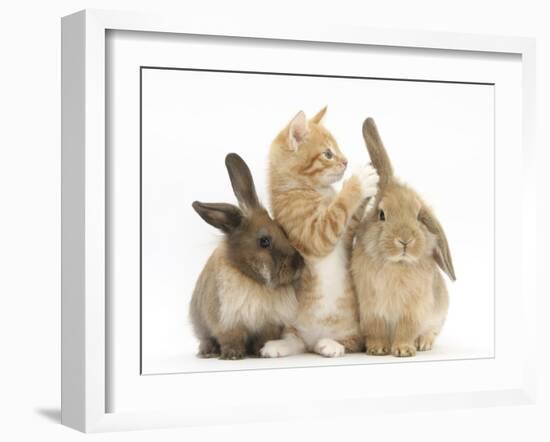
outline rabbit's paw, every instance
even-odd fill
[[[220,356],[220,349],[218,343],[213,339],[203,339],[200,343],[199,349],[198,356],[202,358],[211,358]]]
[[[332,339],[324,338],[318,341],[315,346],[314,351],[320,355],[326,357],[340,357],[344,355],[345,351],[345,347],[341,344]]]
[[[415,345],[417,350],[420,351],[428,351],[432,349],[435,337],[436,336],[432,333],[428,333],[428,334],[418,336],[418,337],[415,341]]]
[[[392,345],[391,351],[394,356],[399,357],[408,357],[415,356],[416,354],[416,350],[415,346],[408,343],[400,343]]]
[[[275,358],[288,356],[293,353],[293,349],[290,343],[283,339],[279,339],[266,342],[261,349],[260,352],[261,357],[268,358]]]
[[[388,355],[390,352],[390,345],[383,341],[378,341],[370,339],[366,347],[366,353],[369,355],[373,355],[377,356]]]
[[[353,176],[357,177],[360,184],[361,190],[364,198],[369,198],[376,195],[378,189],[377,184],[379,180],[379,176],[376,170],[371,164],[366,164],[368,165],[361,166],[356,169]]]
[[[237,348],[230,347],[228,348],[222,348],[222,351],[220,356],[219,359],[226,360],[236,360],[243,359],[245,356],[245,349],[243,348]]]

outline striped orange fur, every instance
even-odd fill
[[[265,356],[282,356],[302,350],[314,351],[325,356],[340,356],[346,351],[360,351],[362,345],[359,332],[357,303],[348,269],[353,230],[359,223],[366,199],[376,192],[377,176],[373,168],[367,165],[362,174],[356,174],[344,183],[339,193],[331,185],[341,179],[347,167],[347,160],[331,133],[320,123],[326,112],[326,107],[308,121],[302,111],[277,135],[271,147],[269,165],[269,188],[273,215],[285,230],[292,245],[304,256],[306,267],[297,295],[299,300],[299,311],[293,329],[288,331],[294,346],[297,337],[303,341],[303,346],[295,345],[291,351],[285,344],[285,339],[274,341],[261,353]]]

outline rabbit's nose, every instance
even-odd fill
[[[413,238],[410,238],[406,240],[401,239],[397,239],[397,242],[402,245],[402,246],[406,248],[410,243],[411,245],[414,240]]]

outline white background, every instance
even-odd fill
[[[82,440],[86,437],[59,425],[59,342],[60,332],[59,235],[60,227],[59,204],[60,139],[59,118],[60,50],[59,17],[85,7],[149,10],[153,6],[147,1],[90,1],[22,2],[3,5],[0,16],[3,65],[0,74],[1,157],[0,166],[2,213],[0,220],[0,291],[3,303],[0,313],[0,329],[3,351],[0,385],[1,438],[7,440],[51,439],[56,440]],[[548,79],[550,75],[550,36],[544,2],[526,1],[509,4],[493,1],[481,3],[467,0],[450,4],[432,1],[407,2],[403,0],[385,4],[378,2],[353,3],[344,1],[326,8],[316,4],[280,1],[273,12],[253,2],[198,2],[192,10],[217,17],[227,13],[250,15],[270,13],[276,21],[289,16],[310,21],[315,10],[315,20],[360,24],[380,27],[537,36],[538,40],[538,95],[539,147],[549,146],[550,139],[544,124],[550,120]],[[94,440],[231,440],[279,440],[293,436],[330,440],[338,437],[398,439],[421,437],[428,440],[461,440],[465,438],[505,440],[545,440],[549,437],[546,422],[550,397],[548,376],[540,378],[540,400],[537,406],[430,412],[413,412],[409,414],[371,416],[360,421],[350,419],[161,431],[93,436]],[[550,367],[545,339],[550,331],[542,313],[549,311],[548,299],[541,297],[539,306],[540,374],[549,373]],[[190,4],[158,0],[154,10],[169,9],[165,12],[189,13]],[[539,189],[550,184],[545,169],[549,156],[542,152],[539,158]],[[539,264],[541,276],[543,269],[542,244],[548,245],[548,233],[540,230]],[[549,225],[547,207],[541,208],[540,225]],[[541,279],[539,293],[548,293],[548,284]]]
[[[139,193],[136,189],[139,179],[139,71],[139,65],[197,66],[267,71],[338,73],[396,77],[462,79],[496,81],[498,86],[517,81],[517,64],[511,64],[510,57],[481,57],[477,54],[450,55],[437,51],[371,50],[367,48],[338,50],[336,45],[325,46],[293,44],[290,53],[278,44],[249,44],[239,39],[230,45],[218,39],[184,39],[166,38],[150,35],[146,37],[129,33],[117,33],[108,46],[114,60],[108,76],[113,80],[110,98],[111,119],[110,140],[112,183],[111,262],[117,277],[112,280],[110,301],[114,312],[110,337],[113,356],[110,365],[109,409],[116,412],[149,409],[153,406],[190,415],[208,411],[215,422],[227,412],[225,407],[218,407],[204,391],[217,391],[220,399],[238,397],[243,410],[238,413],[249,418],[257,412],[265,412],[278,404],[288,413],[291,402],[295,407],[304,399],[321,398],[327,402],[345,395],[376,397],[387,395],[426,394],[450,390],[454,392],[513,387],[521,368],[521,356],[514,360],[514,352],[522,348],[521,334],[506,326],[517,315],[518,305],[511,300],[518,287],[518,275],[511,259],[519,245],[519,240],[507,236],[519,219],[513,218],[495,225],[497,237],[506,238],[507,254],[499,257],[499,285],[505,282],[506,288],[499,291],[497,337],[505,344],[497,359],[456,360],[446,363],[425,361],[421,364],[394,362],[382,365],[384,358],[370,358],[377,363],[368,367],[346,364],[346,368],[332,367],[322,370],[266,370],[219,372],[214,375],[136,376],[136,363],[140,357],[137,335],[139,328]],[[505,178],[514,175],[521,153],[516,122],[519,118],[517,96],[505,87],[498,95],[496,137],[504,137],[500,143],[496,170],[498,181],[497,206],[499,220],[508,217],[508,201],[520,199],[520,188],[514,180]],[[183,127],[190,117],[177,120],[178,112],[166,112],[162,98],[160,108],[162,125],[152,124],[153,134],[160,127],[172,134],[174,130],[165,127],[167,121]],[[301,359],[310,359],[307,364],[300,361],[299,365],[315,365],[315,359],[324,365],[345,365],[340,359],[319,359],[312,355],[302,355]],[[243,131],[238,125],[229,130],[215,119],[203,132],[209,133],[215,130]],[[239,364],[256,365],[275,363],[265,359],[250,359]],[[277,361],[277,366],[298,365],[292,357]],[[212,365],[213,370],[226,368],[219,360],[200,361]],[[254,115],[246,119],[257,124],[270,124]],[[209,137],[199,136],[193,138],[203,146]],[[174,92],[181,107],[188,109],[183,99]],[[152,150],[159,143],[153,135]],[[356,100],[367,107],[366,99]],[[338,388],[318,388],[324,384]],[[205,157],[197,153],[197,162]],[[406,120],[414,111],[409,109]]]
[[[246,74],[145,69],[142,73],[143,158],[142,165],[143,218],[142,299],[143,372],[147,374],[268,367],[319,365],[329,362],[318,357],[221,362],[196,358],[197,341],[192,333],[187,313],[189,301],[199,272],[220,239],[214,228],[204,222],[191,207],[192,200],[235,202],[224,164],[224,157],[230,150],[240,153],[251,167],[260,199],[267,204],[267,161],[270,142],[299,109],[304,109],[310,117],[325,104],[330,104],[324,123],[332,132],[350,163],[345,178],[349,177],[353,168],[369,160],[361,133],[362,121],[369,115],[375,118],[397,173],[421,193],[433,207],[444,227],[450,243],[458,279],[449,285],[451,306],[446,326],[433,351],[420,354],[415,360],[490,357],[494,356],[494,175],[494,87],[487,85],[455,84]],[[341,363],[397,362],[391,355],[385,358],[348,355]]]

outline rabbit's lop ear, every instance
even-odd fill
[[[245,211],[249,211],[254,209],[260,207],[259,201],[257,196],[253,179],[250,170],[242,158],[235,153],[231,153],[226,156],[225,162],[229,175],[233,190],[241,208]]]
[[[199,215],[209,224],[221,230],[226,233],[229,233],[239,226],[242,220],[243,215],[239,208],[233,205],[224,203],[204,203],[197,201],[193,201],[192,206]]]
[[[382,189],[393,178],[393,169],[388,155],[382,141],[375,123],[373,119],[369,117],[364,121],[362,129],[364,138],[371,161],[379,176],[379,188]]]
[[[434,252],[434,258],[439,267],[443,270],[452,281],[456,281],[456,278],[451,255],[446,236],[441,225],[435,216],[426,208],[422,208],[419,213],[418,218],[426,227],[430,232],[436,236],[437,242]]]

